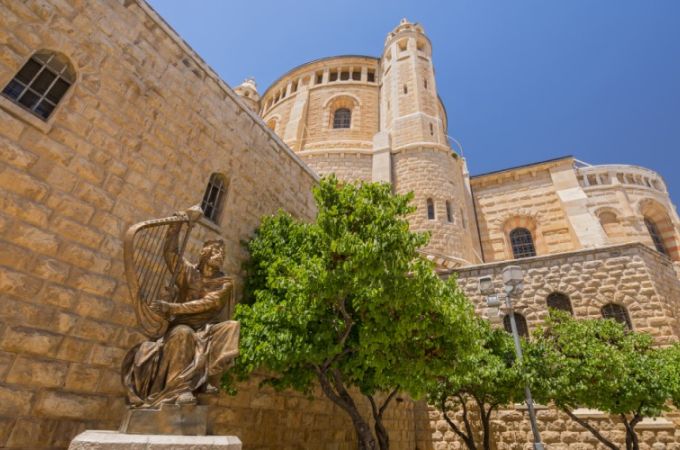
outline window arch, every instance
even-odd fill
[[[75,80],[75,71],[67,58],[61,54],[45,50],[41,50],[33,54],[2,91],[2,95],[46,121]]]
[[[335,110],[333,118],[333,128],[336,129],[350,128],[351,122],[351,110],[347,108],[339,108]]]
[[[217,173],[213,173],[210,177],[201,203],[201,207],[206,218],[217,224],[226,195],[227,185],[226,177],[224,175]]]
[[[514,316],[519,336],[526,338],[530,337],[529,336],[529,332],[527,322],[523,315],[515,312],[516,313],[512,313]],[[508,333],[512,333],[511,320],[510,315],[505,315],[503,319],[504,328]]]
[[[428,220],[434,220],[435,218],[435,212],[434,203],[432,199],[428,198],[426,202],[427,204],[427,214]]]
[[[624,325],[628,330],[632,330],[632,324],[627,310],[624,306],[617,304],[613,303],[609,303],[601,308],[601,313],[604,319],[611,319],[616,321]]]
[[[531,232],[525,228],[519,227],[512,230],[509,234],[510,243],[512,248],[513,255],[515,259],[536,256],[536,253],[533,238]]]
[[[644,221],[645,225],[655,247],[658,252],[668,256],[668,252],[665,246],[663,241],[662,236],[657,226],[653,221],[646,217],[645,216]]]
[[[606,209],[598,213],[598,218],[600,223],[606,234],[610,239],[624,237],[622,225],[619,220],[617,215],[614,211]]]
[[[573,315],[573,311],[570,299],[566,294],[559,292],[552,292],[546,297],[546,301],[548,308],[550,308],[569,313],[571,315]]]
[[[272,131],[276,132],[277,125],[277,121],[278,122],[276,118],[273,118],[266,122],[267,127],[271,129]]]
[[[446,211],[447,221],[450,223],[454,222],[453,221],[453,214],[452,210],[451,203],[448,199],[446,202]]]

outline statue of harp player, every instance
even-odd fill
[[[196,264],[186,260],[184,254],[191,230],[203,215],[201,208],[196,206],[167,218],[147,221],[131,226],[124,237],[124,254],[126,273],[139,324],[150,339],[133,347],[124,358],[121,374],[131,408],[158,408],[163,404],[196,404],[196,392],[217,392],[208,382],[208,378],[227,369],[238,354],[239,323],[234,321],[219,321],[218,317],[226,305],[233,302],[233,281],[221,271],[224,260],[224,242],[220,240],[205,241]]]

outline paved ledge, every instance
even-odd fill
[[[242,450],[241,440],[235,436],[194,436],[126,434],[115,431],[93,430],[87,430],[74,438],[69,446],[68,450],[190,450]]]

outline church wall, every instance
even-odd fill
[[[0,106],[0,287],[3,308],[0,314],[0,448],[65,448],[73,436],[86,428],[117,429],[124,410],[124,394],[120,385],[119,365],[126,351],[141,340],[123,272],[122,234],[131,223],[163,216],[200,202],[210,173],[223,171],[230,184],[219,228],[212,228],[226,240],[226,271],[236,276],[237,285],[241,287],[241,264],[247,256],[240,242],[249,239],[261,216],[283,207],[300,218],[313,218],[314,206],[311,190],[316,178],[237,98],[197,56],[142,2],[4,2],[0,8],[0,25],[6,44],[0,54],[0,84],[3,88],[32,53],[42,47],[65,53],[76,68],[77,80],[46,123],[3,98]],[[260,391],[251,383],[235,398],[224,396],[211,400],[220,404],[210,412],[218,433],[233,428],[244,435],[245,448],[301,448],[294,442],[309,442],[308,448],[351,448],[352,430],[343,413],[318,396],[313,401],[295,394]],[[400,430],[408,430],[409,402],[395,410],[394,422]],[[412,437],[395,432],[395,440],[409,443],[397,448],[411,448]],[[280,435],[287,447],[277,446]]]
[[[349,181],[361,181],[372,182],[372,155],[368,153],[349,153],[349,154],[320,151],[301,155],[303,161],[318,174],[323,175],[334,173],[339,179]]]
[[[660,346],[680,340],[680,280],[676,277],[672,262],[655,251],[637,242],[596,249],[581,250],[564,254],[541,256],[500,263],[492,263],[456,269],[459,285],[476,306],[477,313],[486,318],[498,317],[498,311],[487,307],[479,292],[479,277],[491,275],[496,292],[502,292],[502,268],[510,264],[520,265],[525,273],[524,291],[518,299],[513,301],[515,311],[525,317],[531,331],[547,318],[546,296],[552,292],[560,292],[569,295],[576,318],[601,318],[601,306],[611,302],[623,305],[627,308],[634,330],[651,334]],[[550,407],[540,406],[537,413],[542,440],[549,448],[560,449],[572,448],[576,444],[583,450],[600,448],[590,433],[561,413]],[[493,419],[494,441],[498,450],[517,448],[517,442],[530,442],[531,432],[526,409],[522,404],[499,411]],[[641,437],[641,449],[661,448],[658,444],[670,444],[680,441],[680,416],[675,411],[665,415],[659,422],[645,420],[637,428]],[[434,448],[438,450],[454,450],[462,444],[444,421],[440,411],[430,406],[429,415]],[[625,442],[625,432],[622,424],[600,412],[589,410],[578,413],[590,416],[605,434],[623,446]]]
[[[538,255],[557,253],[573,250],[579,248],[578,241],[571,231],[567,216],[550,174],[551,164],[532,168],[528,168],[473,177],[471,183],[485,261],[490,262],[512,259],[513,255],[507,235],[516,225],[530,229],[532,233]],[[570,158],[555,163],[552,167],[570,164]]]

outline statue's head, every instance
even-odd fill
[[[221,240],[211,240],[204,242],[199,258],[199,266],[203,267],[206,266],[217,270],[221,270],[224,260],[225,252],[224,245],[224,241],[220,239]]]

